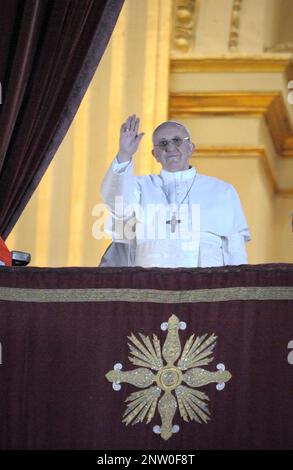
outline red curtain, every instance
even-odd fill
[[[0,75],[2,102],[0,106],[0,234],[5,240],[41,179],[66,133],[106,47],[123,4],[124,0],[3,0],[1,4],[0,27],[1,34],[0,49]]]
[[[11,266],[12,264],[11,254],[1,237],[0,238],[0,266],[4,265],[7,266]]]

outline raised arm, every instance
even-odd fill
[[[101,190],[102,197],[105,202],[110,208],[113,214],[119,217],[129,216],[129,211],[124,210],[134,203],[139,202],[139,197],[137,184],[133,172],[132,158],[138,148],[144,133],[138,134],[139,126],[139,119],[136,115],[132,115],[120,126],[119,149],[116,157],[104,178]],[[117,201],[117,197],[123,198],[123,207],[114,203]]]

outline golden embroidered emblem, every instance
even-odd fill
[[[209,401],[209,396],[196,389],[210,383],[217,383],[216,389],[222,390],[232,376],[222,363],[217,365],[217,371],[211,372],[199,367],[209,364],[213,359],[212,352],[216,344],[217,337],[213,334],[196,337],[193,333],[186,342],[182,352],[178,329],[186,329],[186,324],[181,321],[173,314],[167,322],[161,325],[161,330],[168,330],[167,336],[162,349],[157,335],[151,339],[139,333],[140,340],[133,333],[129,336],[130,360],[133,364],[140,367],[130,371],[122,371],[122,364],[116,364],[113,369],[106,374],[106,378],[113,383],[113,388],[117,391],[121,389],[121,383],[128,383],[144,390],[132,393],[126,400],[128,404],[123,417],[123,422],[127,425],[145,421],[149,423],[153,418],[157,408],[161,419],[161,426],[154,426],[152,430],[166,440],[170,438],[174,432],[178,432],[180,426],[172,424],[177,409],[183,420],[187,422],[194,420],[200,423],[206,423],[210,418],[210,413],[206,402]]]

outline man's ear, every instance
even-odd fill
[[[155,153],[154,149],[152,149],[152,154],[157,161],[159,161],[159,160]]]
[[[192,142],[190,142],[190,149],[191,155],[192,155],[196,148],[195,144]]]

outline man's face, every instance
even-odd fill
[[[194,149],[194,144],[188,140],[188,133],[183,127],[172,123],[167,123],[156,131],[153,137],[154,148],[152,152],[158,162],[160,162],[164,170],[171,172],[185,170],[189,168],[189,159]]]

